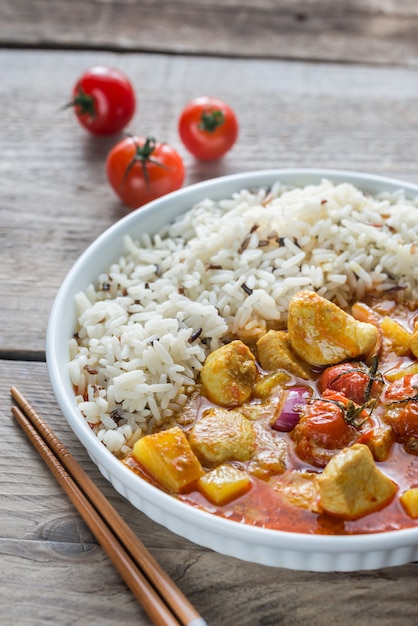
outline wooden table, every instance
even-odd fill
[[[337,167],[393,176],[418,183],[417,137],[418,133],[418,9],[414,0],[345,2],[281,0],[115,1],[0,0],[0,299],[0,381],[2,437],[0,460],[0,624],[33,626],[45,623],[149,625],[148,618],[125,586],[83,522],[10,415],[10,385],[17,385],[38,409],[162,565],[212,626],[360,624],[385,626],[417,624],[416,563],[375,572],[316,574],[264,567],[228,558],[190,543],[149,520],[118,495],[96,469],[64,421],[53,396],[45,364],[45,336],[49,311],[58,287],[75,260],[99,234],[127,212],[107,185],[104,168],[105,155],[118,138],[92,138],[77,124],[71,111],[58,110],[69,98],[72,85],[85,68],[99,63],[117,66],[131,77],[139,98],[139,108],[129,130],[173,143],[184,158],[187,169],[186,184],[224,174],[273,167]],[[240,140],[226,158],[215,164],[198,163],[184,151],[177,135],[176,121],[181,108],[190,98],[207,93],[223,98],[235,108],[241,124]]]

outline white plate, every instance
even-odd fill
[[[123,253],[123,236],[128,232],[134,240],[143,231],[156,232],[161,226],[205,197],[219,199],[227,197],[243,188],[271,186],[276,181],[298,186],[320,182],[324,177],[336,183],[350,182],[362,190],[373,194],[385,190],[393,191],[402,187],[411,196],[418,196],[418,186],[391,179],[349,171],[289,169],[252,172],[219,178],[196,184],[163,197],[132,213],[116,223],[105,232],[88,248],[71,269],[58,292],[51,311],[48,327],[46,348],[48,369],[55,395],[62,411],[72,429],[104,477],[111,482],[115,489],[149,517],[174,532],[198,544],[230,556],[267,565],[298,570],[321,571],[350,571],[374,569],[408,563],[418,559],[418,528],[364,535],[342,536],[313,535],[285,532],[240,524],[197,509],[174,498],[144,481],[121,463],[103,446],[92,432],[77,408],[68,372],[68,341],[73,335],[76,324],[74,297],[79,291],[84,290]]]

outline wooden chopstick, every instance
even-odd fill
[[[111,559],[128,586],[140,602],[152,621],[157,626],[206,626],[206,622],[189,602],[109,502],[50,428],[16,387],[11,387],[11,394],[22,410],[15,406],[11,407],[13,414],[35,447],[38,451]]]
[[[146,579],[137,569],[135,564],[123,547],[118,543],[109,528],[88,500],[83,494],[55,456],[18,407],[13,406],[12,411],[19,423],[54,475],[110,558],[128,586],[140,602],[155,625],[161,626],[166,625],[179,626],[179,622],[162,602],[160,597],[148,583]]]

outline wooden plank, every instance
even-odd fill
[[[360,626],[415,626],[417,610],[416,591],[417,564],[367,572],[318,574],[265,567],[221,555],[182,539],[147,518],[122,498],[99,473],[65,422],[52,395],[44,363],[10,362],[2,360],[0,364],[0,417],[2,424],[3,440],[0,460],[0,570],[6,573],[0,586],[1,623],[31,626],[50,622],[66,624],[100,620],[100,624],[123,623],[127,626],[148,626],[148,620],[58,485],[11,416],[9,388],[14,384],[21,389],[128,522],[161,564],[209,623],[219,626],[267,624],[298,626],[303,623],[321,626],[325,623],[340,625],[354,623]]]
[[[58,111],[69,98],[72,85],[85,68],[98,63],[108,63],[119,67],[131,77],[139,98],[139,109],[128,131],[149,134],[173,144],[184,158],[187,171],[186,184],[224,174],[275,167],[331,167],[367,171],[418,182],[413,134],[418,125],[417,101],[418,75],[411,69],[257,60],[226,59],[145,54],[120,55],[112,53],[2,50],[0,54],[0,65],[7,68],[0,83],[1,144],[2,148],[0,206],[0,295],[0,354],[14,358],[43,359],[48,313],[62,280],[80,254],[105,229],[126,213],[106,181],[104,164],[108,150],[121,137],[103,138],[92,137],[77,124],[71,111]],[[241,128],[238,143],[223,160],[215,163],[201,163],[193,159],[182,146],[177,134],[177,117],[189,98],[210,92],[230,102],[238,114]]]
[[[63,47],[87,49],[94,48],[124,51],[152,51],[176,53],[222,55],[366,63],[416,65],[418,61],[418,12],[414,0],[362,0],[333,2],[329,0],[261,0],[178,0],[174,3],[167,0],[110,0],[98,2],[82,0],[74,0],[70,3],[45,0],[3,0],[0,4],[0,42],[5,46]]]

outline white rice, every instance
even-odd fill
[[[335,185],[325,179],[321,184],[291,189],[277,183],[271,190],[241,191],[219,202],[205,199],[153,237],[145,234],[140,242],[125,238],[126,253],[84,293],[77,294],[78,325],[76,338],[71,341],[70,375],[81,411],[101,441],[119,456],[128,453],[137,439],[182,407],[192,389],[207,354],[220,346],[224,339],[244,330],[248,336],[266,322],[286,322],[289,299],[301,289],[311,289],[344,307],[353,299],[362,299],[369,291],[382,292],[402,284],[408,297],[418,298],[418,200],[406,198],[402,191],[371,197],[347,183]]]

